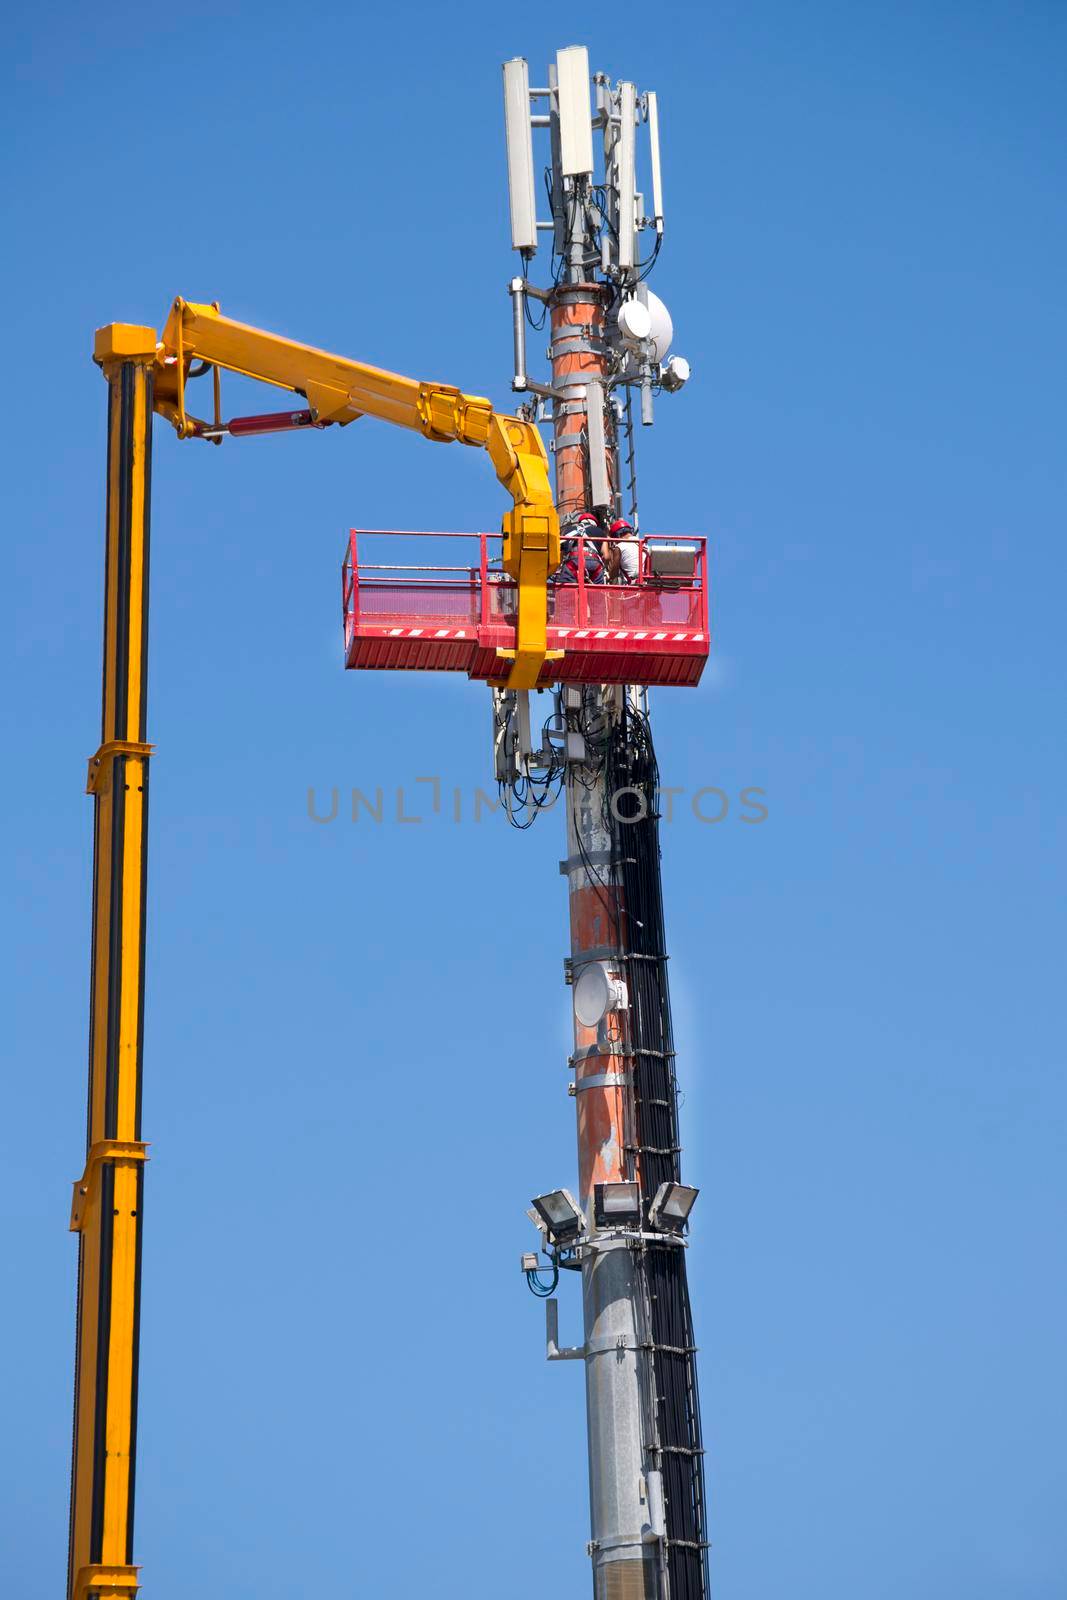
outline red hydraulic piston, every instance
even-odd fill
[[[235,437],[281,432],[308,427],[314,425],[314,414],[309,410],[259,414],[233,418],[227,423],[223,425],[226,432]]]

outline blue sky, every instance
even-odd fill
[[[668,233],[656,278],[695,376],[640,444],[644,525],[713,539],[716,660],[699,691],[658,694],[654,725],[666,783],[767,791],[767,823],[701,825],[684,802],[664,837],[664,873],[683,1086],[687,1176],[702,1187],[692,1251],[718,1600],[1055,1600],[1065,1587],[1063,850],[1064,158],[1067,16],[1052,4],[592,6],[587,25],[500,7],[259,6],[30,7],[7,26],[17,73],[8,111],[13,242],[4,255],[11,663],[4,814],[15,867],[5,969],[10,983],[5,1431],[0,1519],[9,1587],[29,1600],[55,1595],[64,1576],[75,1252],[66,1206],[83,1154],[90,838],[83,760],[97,745],[105,388],[88,358],[93,327],[112,319],[159,324],[175,293],[371,361],[507,399],[511,342],[499,61],[526,53],[538,79],[557,45],[588,42],[596,65],[660,91]],[[517,1270],[530,1194],[574,1179],[559,816],[520,837],[500,822],[312,823],[306,790],[407,787],[427,773],[470,794],[490,773],[486,691],[461,681],[346,676],[339,661],[338,558],[347,525],[494,526],[502,503],[484,461],[364,422],[342,432],[201,448],[156,431],[149,737],[154,737],[145,1109],[148,1168],[137,1545],[149,1600],[178,1600],[192,1572],[230,1600],[437,1593],[471,1600],[585,1592],[587,1519],[581,1373],[544,1364],[541,1316]],[[561,1305],[564,1337],[579,1327],[573,1294]]]

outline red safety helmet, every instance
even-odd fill
[[[615,535],[625,532],[633,534],[633,529],[632,524],[627,520],[623,518],[619,518],[612,523],[609,530],[610,534]]]
[[[587,536],[587,527],[598,527],[598,520],[593,512],[587,511],[578,513],[571,513],[562,520],[561,531],[564,538],[582,536]]]

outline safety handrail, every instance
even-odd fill
[[[641,591],[701,592],[707,590],[707,541],[704,535],[654,534],[617,536],[598,532],[593,535],[574,535],[577,570],[572,580],[550,577],[550,586],[576,587],[576,625],[584,629],[590,625],[590,593],[605,589]],[[478,617],[482,627],[500,619],[490,612],[495,597],[499,608],[500,589],[515,588],[515,581],[500,569],[497,557],[490,554],[490,541],[500,541],[501,535],[488,532],[429,530],[360,529],[358,536],[478,540],[478,564],[383,562],[359,562],[357,529],[350,530],[342,574],[342,602],[346,625],[358,620],[358,592],[361,585],[377,592],[393,587],[416,593],[468,588],[479,593]],[[635,544],[641,553],[635,577],[606,584],[589,582],[584,568],[589,544],[598,550],[602,543]],[[659,576],[652,573],[645,555],[659,544],[693,546],[694,562],[692,576]]]

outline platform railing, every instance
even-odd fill
[[[361,616],[377,615],[361,606],[361,594],[399,594],[422,599],[422,609],[412,604],[409,612],[432,620],[452,616],[475,627],[514,626],[515,584],[500,567],[501,534],[373,529],[351,529],[342,570],[342,603],[347,647]],[[572,629],[629,626],[706,628],[708,591],[706,539],[702,536],[636,535],[622,539],[601,533],[576,537],[573,548],[577,569],[573,578],[556,574],[550,581],[549,622]],[[358,538],[478,540],[477,561],[459,564],[360,561]],[[604,543],[633,543],[639,551],[635,578],[607,583],[590,582],[586,574],[586,556],[591,544],[597,553]],[[668,551],[684,563],[691,551],[692,573],[657,574],[657,554]],[[469,595],[469,604],[449,611],[445,601]],[[567,605],[568,593],[575,595],[573,604]],[[653,593],[662,598],[654,605]]]

